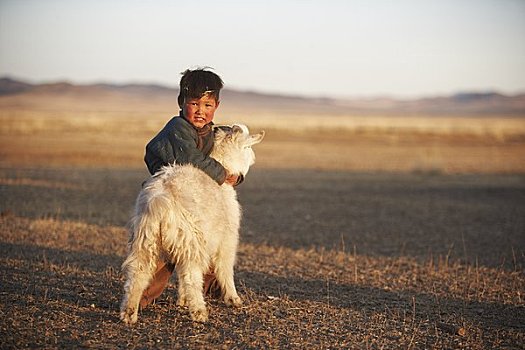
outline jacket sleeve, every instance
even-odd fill
[[[161,133],[158,135],[147,144],[146,149],[144,160],[151,175],[153,175],[163,166],[174,163],[175,159],[172,148],[167,138],[163,138]]]
[[[168,137],[175,163],[180,164],[190,164],[200,169],[206,173],[220,185],[223,184],[227,176],[225,168],[219,162],[203,153],[197,146],[197,136],[195,130],[185,121],[179,120],[178,126],[173,128],[169,134]]]

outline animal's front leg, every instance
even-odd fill
[[[231,254],[220,254],[216,262],[215,272],[218,283],[222,290],[223,294],[223,299],[226,304],[230,306],[240,307],[242,304],[242,300],[238,295],[236,289],[234,281],[234,269],[235,253]]]
[[[208,313],[204,299],[203,292],[203,269],[196,264],[188,263],[184,267],[180,268],[179,281],[179,299],[178,304],[188,305],[192,319],[192,320],[198,322],[206,322],[208,319]]]
[[[184,306],[188,306],[186,298],[186,294],[187,294],[183,277],[183,271],[178,265],[177,268],[177,278],[178,282],[177,283],[178,289],[177,306],[184,307]]]

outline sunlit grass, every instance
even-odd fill
[[[465,172],[499,173],[525,172],[525,120],[518,118],[453,118],[306,116],[281,116],[256,114],[252,116],[217,118],[216,123],[242,122],[247,124],[254,132],[264,128],[268,134],[264,142],[257,146],[257,166],[269,168],[304,168],[350,170],[355,171],[434,172],[450,173]],[[84,112],[9,110],[0,112],[0,164],[29,165],[143,168],[144,146],[165,124],[172,115],[167,115],[115,112],[106,113]]]

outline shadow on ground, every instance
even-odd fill
[[[467,175],[362,173],[332,172],[308,170],[272,170],[255,168],[248,175],[246,180],[238,189],[240,201],[243,207],[242,242],[288,247],[295,249],[312,247],[342,250],[373,256],[410,256],[422,259],[438,256],[447,256],[468,262],[514,269],[523,267],[525,250],[525,175]],[[0,192],[2,199],[0,211],[30,218],[52,218],[104,225],[125,226],[131,214],[135,198],[142,182],[148,175],[145,171],[113,169],[13,169],[0,169]]]

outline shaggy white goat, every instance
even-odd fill
[[[238,307],[242,302],[236,291],[233,275],[238,241],[241,212],[234,188],[227,184],[219,185],[202,171],[190,165],[173,165],[165,167],[145,183],[136,201],[135,213],[130,222],[130,238],[128,244],[128,255],[122,266],[127,279],[125,285],[125,294],[122,301],[120,317],[127,324],[136,323],[138,316],[139,301],[145,288],[149,285],[155,272],[157,261],[164,259],[175,264],[178,280],[178,306],[188,306],[193,320],[204,323],[208,316],[203,294],[203,275],[212,265],[226,304]],[[215,128],[215,144],[211,156],[222,164],[229,173],[245,175],[256,159],[251,146],[262,141],[265,132],[250,136],[247,126],[236,125],[231,128]]]

